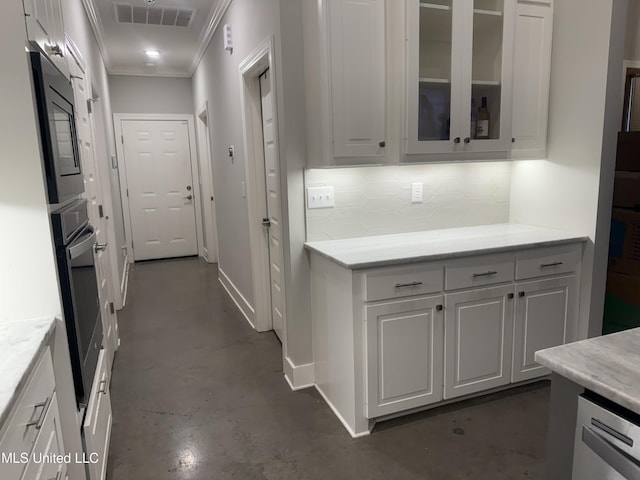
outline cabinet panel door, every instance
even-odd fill
[[[550,374],[550,370],[536,363],[534,357],[535,351],[567,343],[568,337],[567,327],[577,323],[577,297],[576,293],[577,277],[573,276],[556,278],[545,280],[516,284],[516,311],[515,315],[512,381],[516,382]]]
[[[513,115],[513,155],[517,157],[528,156],[544,156],[546,148],[551,56],[552,34],[553,23],[551,5],[543,5],[517,4],[514,55]]]
[[[104,480],[106,476],[106,470],[112,422],[112,414],[109,389],[110,380],[105,349],[100,352],[93,384],[83,426],[83,432],[85,447],[85,453],[89,461],[92,457],[98,459],[98,463],[89,463],[89,480]]]
[[[445,379],[444,398],[448,399],[508,384],[511,376],[512,337],[513,333],[513,285],[501,287],[479,289],[445,295]]]
[[[393,302],[365,307],[366,313],[367,390],[366,411],[367,418],[372,418],[436,402],[442,400],[443,344],[443,320],[442,309],[437,307],[442,305],[442,295],[423,299]]]
[[[334,0],[329,2],[329,30],[333,137],[333,152],[335,157],[380,156],[384,155],[384,148],[379,145],[385,140],[385,47],[384,0]]]
[[[24,0],[24,7],[26,18],[26,22],[28,38],[36,43],[47,53],[49,53],[49,46],[52,44],[54,35],[53,26],[54,21],[51,0]]]

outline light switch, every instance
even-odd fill
[[[335,206],[334,197],[334,188],[331,186],[326,186],[322,187],[307,187],[307,205],[308,209],[328,208],[332,208]]]
[[[423,183],[421,182],[413,182],[411,185],[411,202],[414,203],[422,203],[423,201]]]

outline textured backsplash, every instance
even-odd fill
[[[511,162],[458,163],[402,166],[386,166],[306,170],[305,175],[305,186],[334,186],[335,208],[306,209],[307,227],[307,241],[313,241],[346,238],[508,222],[509,218],[509,209]],[[411,182],[424,182],[424,203],[411,203]]]

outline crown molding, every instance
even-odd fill
[[[221,21],[232,1],[233,0],[219,0],[219,1],[212,10],[209,17],[206,28],[201,32],[188,76],[192,76],[200,62],[207,48]]]
[[[110,73],[111,67],[105,41],[105,36],[101,21],[93,0],[81,0],[86,14],[94,34],[98,48],[102,56],[103,61],[108,72]]]

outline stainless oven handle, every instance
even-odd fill
[[[71,260],[77,258],[92,248],[95,243],[96,239],[96,232],[92,231],[85,239],[74,245],[68,248],[69,252],[69,256]]]
[[[583,426],[582,431],[582,441],[599,457],[611,467],[621,474],[626,480],[640,480],[640,464],[631,457],[620,450],[588,426]]]

